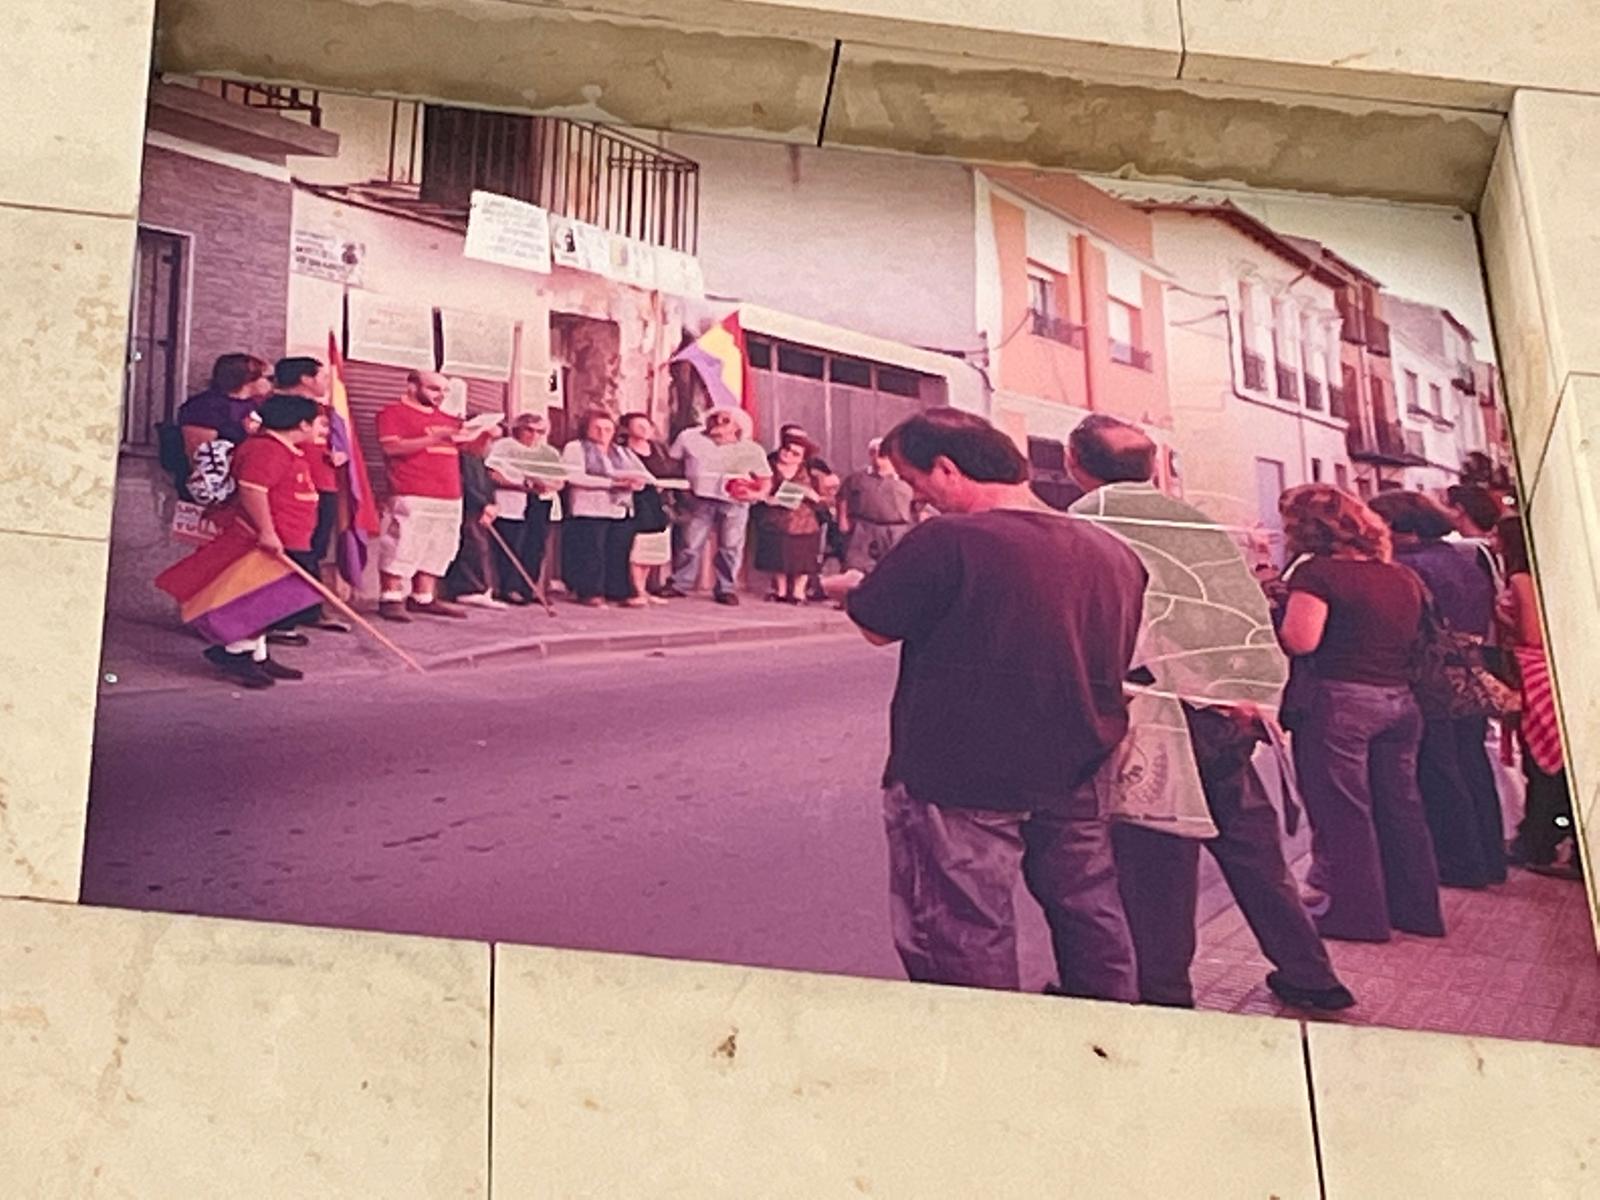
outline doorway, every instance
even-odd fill
[[[137,454],[154,455],[158,448],[157,426],[174,419],[182,388],[182,343],[185,303],[184,288],[188,248],[185,236],[143,227],[138,230],[133,301],[122,417],[121,450]]]

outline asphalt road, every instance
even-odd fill
[[[291,685],[245,695],[202,683],[186,693],[108,695],[100,701],[82,899],[97,904],[343,927],[583,948],[871,976],[900,977],[887,916],[887,875],[878,788],[896,656],[850,636],[519,664],[471,670]],[[1024,949],[1030,982],[1042,986],[1050,970],[1042,921],[1027,907]]]

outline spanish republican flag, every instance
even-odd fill
[[[742,408],[755,421],[755,400],[745,336],[736,310],[672,357],[671,362],[686,362],[692,365],[706,388],[714,407]]]
[[[366,563],[368,539],[378,534],[380,528],[377,508],[354,423],[344,379],[344,361],[335,335],[330,331],[328,344],[330,431],[330,448],[346,455],[347,461],[337,474],[339,482],[336,557],[341,576],[353,587],[359,586]]]
[[[209,642],[223,645],[257,636],[280,621],[321,601],[322,597],[284,558],[262,551],[247,528],[235,525],[157,577],[156,586],[179,602],[182,620]]]

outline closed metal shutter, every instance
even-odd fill
[[[389,493],[385,462],[376,431],[376,421],[379,411],[403,397],[410,368],[348,359],[345,363],[345,383],[358,440],[365,458],[369,478],[377,500],[382,501]],[[508,386],[502,381],[462,377],[467,386],[467,403],[469,415],[487,412],[506,413]]]

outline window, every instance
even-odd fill
[[[877,370],[877,390],[884,393],[913,398],[921,397],[921,377],[911,372],[880,366]]]
[[[1441,387],[1436,384],[1429,384],[1429,396],[1431,411],[1437,417],[1442,418],[1446,417],[1444,406],[1443,393]]]
[[[1408,411],[1414,412],[1421,411],[1420,388],[1420,381],[1418,376],[1415,372],[1407,370],[1404,374],[1405,400]]]
[[[1348,468],[1343,464],[1335,464],[1335,483],[1338,488],[1344,491],[1348,491],[1350,485]]]
[[[778,349],[778,370],[782,373],[820,380],[824,378],[825,359],[823,355],[795,347],[779,344]]]
[[[1123,364],[1147,371],[1151,370],[1153,361],[1150,352],[1140,347],[1142,337],[1140,313],[1138,309],[1124,302],[1113,299],[1108,301],[1108,326],[1111,361]]]
[[[864,388],[871,388],[871,364],[858,360],[843,358],[832,358],[829,362],[829,381],[857,387]]]
[[[1240,327],[1241,344],[1246,353],[1254,352],[1257,342],[1256,315],[1256,300],[1254,285],[1249,280],[1240,280],[1239,285]]]
[[[1323,479],[1323,463],[1321,459],[1317,458],[1312,458],[1310,464],[1311,481],[1314,483],[1320,483]]]
[[[1137,344],[1135,335],[1136,319],[1134,311],[1128,304],[1112,299],[1108,304],[1108,313],[1109,335],[1112,341],[1131,347]]]
[[[770,370],[772,366],[772,344],[764,340],[752,337],[746,337],[746,347],[752,369]]]
[[[1030,313],[1047,320],[1056,316],[1054,279],[1038,271],[1030,271],[1028,278],[1028,301]]]

